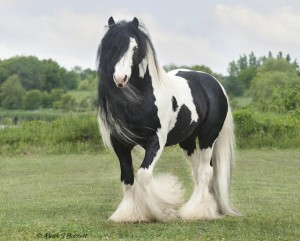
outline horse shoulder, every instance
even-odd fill
[[[180,70],[176,70],[168,73],[168,74],[170,78],[171,85],[174,91],[173,92],[173,96],[176,101],[176,102],[180,109],[183,105],[191,112],[191,120],[195,122],[197,122],[198,118],[197,107],[196,109],[194,98],[191,87],[188,80],[180,76],[175,75]]]

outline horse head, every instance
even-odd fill
[[[116,23],[111,16],[108,21],[108,30],[103,38],[98,52],[99,56],[101,74],[109,81],[113,81],[117,88],[123,88],[128,85],[134,73],[140,76],[145,73],[145,60],[149,39],[148,35],[140,29],[141,27],[137,18],[134,18],[131,22],[121,21]]]

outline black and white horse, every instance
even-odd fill
[[[177,70],[166,73],[159,64],[150,38],[145,29],[136,17],[131,22],[121,21],[116,23],[111,16],[108,22],[108,30],[104,36],[98,49],[99,95],[99,125],[103,140],[106,145],[114,150],[120,162],[121,176],[124,192],[124,197],[117,209],[109,219],[118,222],[167,221],[179,216],[183,219],[213,219],[225,215],[239,215],[230,206],[229,193],[234,147],[233,121],[225,91],[218,81],[213,77],[205,73],[186,70]],[[153,177],[153,169],[165,146],[179,144],[190,161],[195,182],[195,189],[189,200],[177,211],[178,206],[183,202],[183,189],[174,176],[169,175]],[[137,144],[145,149],[145,155],[139,170],[134,174],[131,152]]]

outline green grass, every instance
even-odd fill
[[[96,91],[84,91],[74,90],[66,92],[76,99],[76,103],[77,101],[78,103],[84,99],[88,98],[94,94],[96,95]]]
[[[10,125],[27,121],[36,120],[38,120],[51,121],[66,115],[66,112],[62,111],[63,110],[48,109],[28,110],[8,110],[0,109],[0,124],[9,125]]]
[[[238,152],[238,156],[233,177],[232,196],[235,206],[244,213],[244,217],[226,217],[221,220],[184,222],[179,220],[168,223],[115,224],[106,220],[116,208],[122,197],[121,186],[119,182],[119,165],[112,154],[105,152],[98,154],[64,155],[50,155],[0,156],[0,178],[1,182],[0,197],[0,240],[46,240],[45,234],[49,233],[54,236],[50,240],[61,240],[54,237],[58,234],[69,233],[76,235],[87,235],[86,240],[299,240],[300,234],[300,196],[299,192],[300,182],[300,164],[299,160],[300,150],[243,150]],[[170,172],[178,176],[187,188],[186,199],[192,190],[190,172],[187,162],[176,148],[166,152],[157,165],[156,172]],[[37,234],[41,234],[45,237],[37,239]]]

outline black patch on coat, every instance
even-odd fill
[[[134,173],[132,163],[132,159],[131,152],[132,148],[130,148],[122,143],[117,139],[113,137],[111,139],[111,143],[116,154],[118,158],[120,163],[121,175],[121,182],[123,182],[127,185],[133,185],[134,181]]]
[[[176,112],[176,111],[178,107],[177,101],[175,97],[173,95],[172,98],[172,107],[174,112]]]
[[[141,165],[141,168],[145,168],[147,169],[152,164],[153,160],[157,154],[158,150],[160,149],[159,140],[159,139],[157,135],[155,135],[151,138],[150,138],[145,148],[146,150],[144,159]]]
[[[167,141],[167,145],[174,145],[180,142],[185,139],[192,134],[192,133],[197,125],[197,122],[193,122],[191,118],[191,112],[186,105],[182,105],[179,111],[177,116],[177,120],[174,127],[172,128],[168,134]]]

